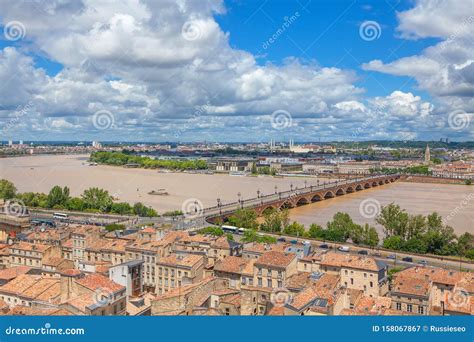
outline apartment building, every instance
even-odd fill
[[[9,249],[10,259],[10,267],[18,266],[22,265],[40,269],[44,266],[42,265],[47,258],[56,257],[54,256],[61,257],[61,251],[59,247],[55,246],[39,244],[35,244],[26,242],[18,242],[18,243],[11,245]]]
[[[384,263],[373,258],[365,256],[329,252],[315,258],[315,264],[319,264],[319,270],[326,273],[336,274],[341,276],[341,284],[350,289],[362,290],[366,295],[378,296],[385,295],[388,291],[388,283],[387,274],[388,266]]]
[[[210,247],[208,250],[208,264],[213,265],[219,260],[222,260],[230,256],[240,256],[242,249],[242,244],[227,239],[227,236],[221,236],[211,243]]]
[[[204,265],[204,256],[193,254],[176,254],[176,253],[160,259],[156,262],[157,271],[156,288],[155,292],[158,294],[166,293],[172,289],[180,287],[187,284],[198,282],[203,279]]]
[[[286,279],[297,272],[297,259],[295,254],[287,254],[275,251],[270,251],[261,255],[254,263],[254,284],[258,287],[281,288],[286,286]]]
[[[217,261],[214,267],[214,276],[227,279],[229,282],[229,287],[239,289],[243,286],[248,285],[253,287],[254,273],[254,267],[255,259],[250,259],[234,256],[229,256],[224,259]]]
[[[86,260],[86,249],[89,247],[93,248],[93,246],[100,238],[101,228],[96,226],[81,226],[76,228],[71,232],[72,246],[72,254],[73,260],[77,268],[79,261]]]

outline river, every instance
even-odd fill
[[[19,191],[48,192],[54,185],[67,186],[71,189],[71,194],[77,196],[90,187],[100,187],[106,189],[118,200],[134,203],[139,201],[156,209],[160,212],[179,209],[185,201],[192,199],[199,200],[205,206],[215,206],[218,198],[224,203],[237,201],[239,192],[243,199],[257,196],[257,189],[263,194],[273,193],[277,185],[277,191],[289,190],[291,183],[295,187],[303,187],[305,179],[308,185],[317,183],[315,178],[290,177],[284,178],[231,176],[223,174],[208,175],[177,173],[160,173],[155,170],[136,169],[108,166],[88,166],[87,156],[69,155],[52,155],[50,156],[35,156],[0,159],[0,177],[14,182]],[[395,202],[412,214],[427,214],[437,210],[458,233],[469,231],[474,233],[474,186],[396,182],[378,187],[296,208],[291,210],[291,219],[308,225],[314,222],[323,225],[338,211],[348,212],[358,223],[375,223],[369,209]],[[150,190],[164,189],[170,194],[165,196],[149,195]],[[365,203],[364,209],[365,217],[360,212],[361,203]]]

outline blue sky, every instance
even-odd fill
[[[4,85],[0,101],[0,116],[4,139],[59,140],[74,136],[81,140],[117,140],[186,141],[206,140],[223,141],[260,141],[292,137],[298,140],[437,139],[448,136],[453,140],[472,140],[473,82],[474,57],[472,50],[472,4],[451,0],[370,1],[262,0],[150,1],[126,0],[115,4],[105,1],[58,1],[27,3],[2,2],[0,9],[3,35],[0,40],[0,79]],[[365,26],[370,26],[377,37],[366,37]],[[233,135],[224,133],[230,127]]]

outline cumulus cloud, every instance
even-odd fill
[[[374,107],[382,105],[389,113],[387,120],[425,118],[433,113],[433,105],[410,93],[395,92],[384,98],[363,99],[364,90],[358,86],[355,71],[332,67],[326,67],[289,58],[279,65],[258,63],[251,53],[229,46],[229,32],[224,32],[213,17],[217,14],[225,14],[225,7],[222,0],[155,0],[151,1],[125,0],[119,2],[83,0],[57,0],[45,2],[0,2],[3,24],[13,20],[21,21],[26,29],[25,39],[13,47],[4,48],[0,53],[0,82],[5,85],[0,95],[0,114],[3,122],[14,113],[15,108],[31,102],[35,108],[24,122],[31,134],[53,130],[58,138],[60,133],[70,137],[70,132],[80,132],[84,138],[98,136],[103,139],[144,140],[194,140],[198,139],[243,140],[282,134],[310,139],[322,137],[337,139],[350,137],[350,128],[377,112]],[[421,86],[453,97],[449,104],[455,103],[459,93],[471,91],[473,65],[462,56],[472,55],[470,50],[460,48],[450,65],[435,56],[435,52],[388,63],[372,61],[363,66],[367,69],[415,77]],[[400,13],[400,33],[410,39],[442,34],[447,38],[452,32],[430,31],[415,6],[414,13]],[[271,112],[285,110],[291,113],[294,125],[285,132],[275,132],[269,123]],[[53,77],[34,65],[33,54],[44,56],[63,65],[63,69]],[[113,115],[114,129],[99,131],[92,124],[93,115],[99,111],[108,111]],[[233,134],[230,138],[222,129],[233,126]],[[383,124],[375,134],[386,131]],[[464,29],[458,34],[461,40],[465,36]],[[402,127],[403,133],[412,128]],[[12,129],[10,134],[20,134]],[[442,75],[434,71],[442,69]]]

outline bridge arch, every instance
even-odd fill
[[[311,199],[311,202],[315,202],[323,200],[322,199],[322,197],[318,194],[314,195]]]
[[[360,191],[363,190],[363,186],[360,184],[358,184],[355,189],[356,191]]]
[[[330,198],[334,198],[335,196],[333,192],[331,191],[329,191],[325,193],[324,198],[326,199]]]
[[[303,197],[301,197],[296,203],[297,208],[299,206],[301,206],[307,204],[309,204],[310,203],[307,198]]]
[[[345,193],[344,189],[341,188],[337,189],[337,190],[335,194],[337,196],[341,196],[345,194]]]
[[[364,186],[365,189],[367,189],[371,187],[372,186],[368,183],[365,183]]]
[[[291,201],[286,201],[284,202],[283,202],[279,208],[280,210],[293,208],[295,207]]]
[[[378,183],[379,185],[383,185],[384,183],[383,179],[382,181],[381,179]]]
[[[378,183],[374,181],[373,183],[372,181],[372,187],[374,187],[378,186]]]
[[[385,181],[385,184],[387,184],[391,182],[387,179],[385,179],[384,183]]]
[[[270,205],[266,207],[261,211],[262,215],[270,212],[275,210],[279,210],[277,208],[271,205]]]
[[[354,188],[351,186],[350,186],[346,188],[345,191],[347,193],[353,193],[354,192]]]

